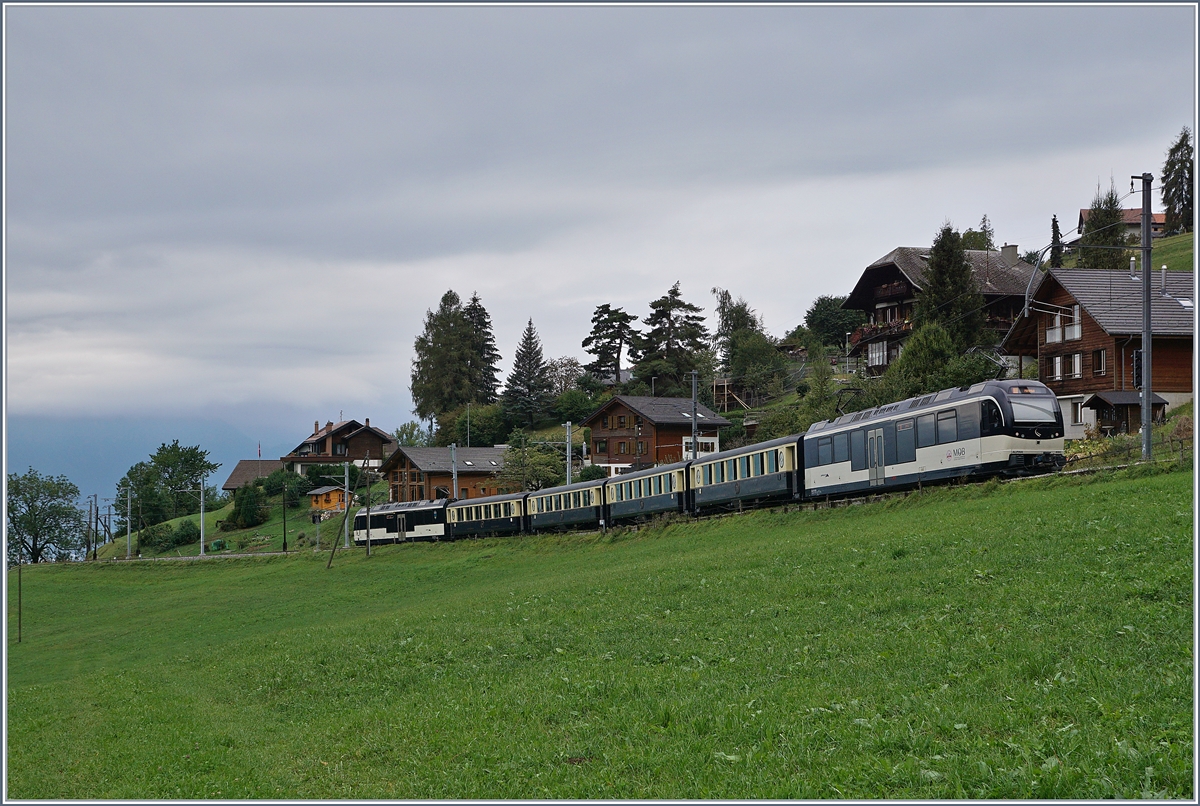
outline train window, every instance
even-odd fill
[[[778,471],[778,455],[776,451],[772,450],[767,453],[767,471],[770,473],[774,473]]]
[[[739,469],[738,467],[739,474],[739,478],[748,478],[750,475],[750,457],[747,455],[738,458]]]
[[[994,400],[986,399],[981,402],[981,431],[982,435],[989,435],[1002,433],[1004,422],[1002,412]]]
[[[915,461],[915,435],[914,422],[912,418],[896,422],[896,463],[905,463]]]
[[[764,471],[764,455],[760,452],[755,454],[752,456],[751,463],[752,475],[757,476],[763,475]]]
[[[848,434],[844,432],[833,435],[833,463],[839,463],[844,462],[849,460],[848,440]]]
[[[726,481],[732,481],[738,479],[737,470],[737,464],[735,459],[730,459],[725,461],[726,471]]]
[[[663,479],[661,475],[653,477],[652,484],[652,491],[654,495],[658,495],[662,494],[662,483]]]
[[[954,442],[958,440],[957,429],[957,422],[956,411],[952,410],[937,413],[937,428],[938,444],[944,444]]]
[[[931,413],[917,418],[916,429],[917,429],[916,442],[916,447],[919,448],[927,447],[936,444],[936,415]]]
[[[817,461],[818,465],[826,465],[832,463],[832,438],[828,437],[823,437],[818,439],[817,448]]]
[[[866,446],[865,431],[861,429],[850,432],[850,443],[851,471],[857,471],[867,469]]]
[[[705,465],[703,468],[703,484],[708,485],[712,483],[712,465]]]
[[[980,435],[980,405],[976,402],[972,402],[957,407],[958,418],[957,427],[959,440],[977,439]]]
[[[725,481],[725,466],[723,462],[719,462],[714,465],[714,482],[720,483]]]
[[[625,488],[624,493],[626,500],[633,500],[634,497],[633,484],[632,482],[626,482],[624,485]]]

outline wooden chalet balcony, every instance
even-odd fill
[[[880,337],[911,333],[913,326],[911,321],[901,320],[888,323],[863,325],[856,329],[850,338],[850,345],[852,349],[862,342],[869,341]]]
[[[909,284],[902,281],[894,282],[874,287],[874,299],[877,300],[900,297],[902,298],[910,296],[910,288]]]

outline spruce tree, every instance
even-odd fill
[[[985,318],[983,310],[984,300],[978,289],[971,266],[967,261],[960,234],[948,222],[942,226],[933,243],[925,275],[925,286],[917,300],[913,323],[917,328],[933,322],[939,323],[947,332],[958,350],[965,350],[981,342]]]
[[[591,333],[581,343],[586,352],[596,357],[594,361],[586,365],[587,370],[601,377],[611,372],[614,383],[620,383],[621,357],[623,350],[631,344],[638,335],[631,325],[638,317],[627,313],[622,308],[614,308],[607,304],[602,304],[593,312]]]
[[[1051,268],[1062,268],[1063,244],[1059,225],[1056,214],[1052,218],[1052,235],[1050,256],[1050,260],[1049,264]]]
[[[436,311],[426,311],[424,331],[415,339],[410,388],[415,413],[422,419],[433,418],[458,408],[473,400],[471,326],[464,313],[459,296],[449,289],[443,296]]]
[[[530,318],[514,356],[513,366],[502,397],[503,408],[515,420],[531,426],[549,411],[551,400],[551,384],[537,331]]]
[[[1129,255],[1126,250],[1110,248],[1087,248],[1092,247],[1118,247],[1128,245],[1129,241],[1124,222],[1120,198],[1112,184],[1107,192],[1103,192],[1098,188],[1089,210],[1080,242],[1078,266],[1097,269],[1120,270],[1127,268]]]
[[[469,343],[469,375],[472,392],[472,403],[487,405],[496,401],[499,384],[497,364],[501,357],[496,347],[490,316],[483,306],[477,293],[473,293],[468,305],[462,310],[469,327],[468,335]]]
[[[1193,231],[1193,160],[1194,150],[1191,141],[1191,130],[1185,126],[1179,136],[1168,152],[1162,174],[1161,191],[1165,212],[1165,233],[1188,232]]]

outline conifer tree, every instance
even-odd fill
[[[1191,141],[1191,130],[1185,126],[1179,136],[1168,152],[1162,175],[1161,191],[1165,212],[1165,229],[1166,233],[1187,232],[1193,231],[1193,162],[1194,150]]]
[[[424,331],[415,339],[410,388],[415,413],[422,419],[430,419],[456,409],[473,400],[470,323],[464,313],[459,296],[451,289],[443,295],[436,311],[426,311]]]
[[[582,341],[582,346],[587,352],[596,357],[594,361],[586,365],[587,370],[602,377],[611,372],[614,383],[620,383],[621,356],[623,351],[635,340],[638,334],[631,325],[638,318],[620,308],[613,308],[608,303],[597,307],[593,314],[591,334]]]
[[[1051,268],[1062,268],[1063,246],[1059,224],[1057,220],[1057,215],[1052,215],[1052,235],[1050,256],[1050,260],[1049,264]]]
[[[650,303],[651,314],[641,321],[649,327],[637,340],[635,374],[643,383],[653,376],[657,377],[656,389],[659,396],[684,395],[690,396],[690,372],[697,367],[697,355],[708,350],[708,333],[701,316],[702,308],[682,300],[678,280],[664,296]]]
[[[980,343],[983,334],[984,314],[984,300],[978,289],[971,267],[967,260],[959,233],[947,222],[942,227],[933,243],[925,275],[925,286],[918,298],[914,315],[914,323],[917,328],[933,322],[939,323],[950,336],[957,349],[961,351]]]
[[[477,293],[473,293],[469,303],[463,310],[468,327],[469,351],[469,378],[472,391],[472,403],[489,404],[496,401],[499,384],[497,364],[501,357],[496,347],[490,316],[482,304]]]
[[[551,384],[537,331],[530,318],[514,356],[513,365],[502,398],[503,407],[513,419],[532,426],[536,420],[547,413],[551,402]]]
[[[1091,247],[1118,247],[1128,245],[1129,240],[1123,220],[1121,201],[1114,187],[1111,183],[1108,192],[1103,192],[1098,188],[1089,210],[1080,242],[1078,266],[1088,268],[1118,270],[1128,267],[1129,256],[1126,250],[1109,248],[1086,248]]]
[[[968,228],[961,236],[963,248],[973,250],[995,250],[994,231],[988,217],[985,213],[980,222],[978,231]]]

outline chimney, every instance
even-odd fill
[[[366,427],[370,427],[370,423],[369,418],[365,418],[365,425]]]
[[[1005,244],[1001,249],[1002,258],[1007,266],[1015,266],[1018,261],[1018,245],[1013,245]]]
[[[316,434],[320,432],[320,430],[319,421],[314,421],[314,426],[313,433]]]
[[[332,430],[333,425],[332,421],[327,421],[325,428],[327,432]]]

